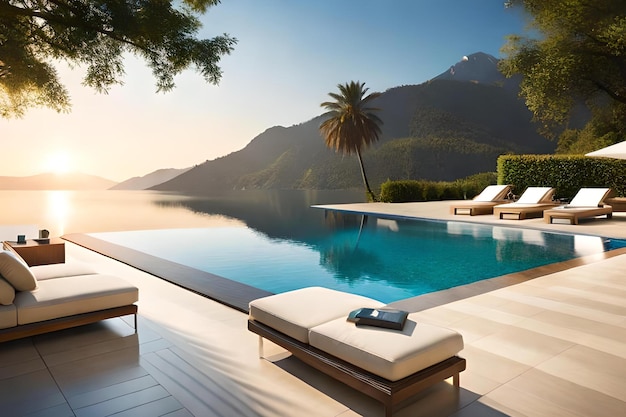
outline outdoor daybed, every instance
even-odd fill
[[[569,204],[560,206],[544,211],[544,222],[551,223],[556,219],[561,219],[568,220],[570,224],[578,225],[580,218],[590,218],[604,215],[608,218],[612,218],[612,207],[604,204],[604,200],[613,192],[610,188],[581,188]]]
[[[505,204],[495,206],[492,213],[500,219],[522,220],[528,218],[542,217],[544,210],[552,208],[558,205],[556,202],[552,201],[555,189],[550,187],[528,187],[516,202]]]
[[[483,191],[471,200],[454,202],[450,207],[450,213],[456,215],[471,215],[492,214],[494,206],[504,203],[506,197],[510,191],[511,187],[510,185],[491,185],[486,187]]]
[[[253,300],[250,304],[248,329],[259,335],[259,355],[263,358],[263,337],[290,351],[298,359],[361,392],[383,403],[387,417],[392,416],[394,408],[420,391],[451,377],[456,388],[460,385],[459,374],[466,368],[466,361],[456,355],[463,349],[463,338],[456,331],[420,322],[414,314],[409,314],[402,331],[370,326],[358,326],[346,320],[351,311],[362,307],[377,308],[385,307],[383,303],[366,297],[318,287],[310,287]]]
[[[102,320],[131,314],[135,316],[135,332],[137,327],[137,313],[138,289],[120,278],[114,276],[95,273],[90,267],[77,264],[63,264],[28,267],[24,261],[12,250],[0,251],[0,342],[27,337],[95,322]]]

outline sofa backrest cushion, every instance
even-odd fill
[[[37,282],[35,277],[27,265],[10,251],[0,251],[0,275],[12,285],[16,291],[33,291],[37,286]]]
[[[12,285],[7,282],[7,281],[0,277],[0,305],[11,305],[15,297],[15,291]]]
[[[38,282],[43,280],[73,276],[96,274],[97,272],[91,265],[77,261],[72,260],[65,263],[32,266],[30,269]]]

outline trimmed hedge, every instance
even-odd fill
[[[463,179],[451,182],[437,182],[421,180],[409,180],[393,181],[389,180],[382,184],[379,199],[382,202],[391,202],[398,203],[402,202],[423,201],[448,200],[470,199],[482,191],[487,185],[494,184],[496,180],[496,173],[482,173]]]
[[[497,161],[497,173],[485,173],[452,182],[434,182],[421,180],[387,181],[381,185],[380,202],[400,202],[471,199],[490,184],[512,184],[513,193],[519,195],[529,186],[550,186],[556,189],[555,198],[572,198],[582,187],[609,187],[619,196],[626,196],[626,160],[606,158],[593,158],[580,155],[501,155]]]
[[[528,186],[550,186],[556,189],[555,198],[572,198],[582,187],[611,187],[618,196],[626,196],[626,161],[617,159],[603,158],[594,158],[577,155],[503,155],[498,158],[497,165],[498,176],[496,181],[500,184],[512,184],[514,193],[520,195]]]

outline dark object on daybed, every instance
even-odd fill
[[[346,319],[349,312],[364,306],[377,309],[384,307],[383,303],[364,297],[319,287],[311,287],[258,299],[250,303],[248,329],[259,335],[259,356],[263,357],[263,337],[286,349],[299,359],[318,370],[379,401],[384,405],[386,417],[392,416],[394,409],[422,390],[452,377],[454,386],[460,387],[459,373],[466,369],[466,360],[456,355],[463,349],[463,340],[460,334],[452,330],[423,323],[417,323],[410,313],[402,330],[394,330],[370,326],[356,326]]]

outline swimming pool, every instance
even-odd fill
[[[391,219],[367,217],[367,222],[361,223],[362,216],[337,216],[326,222],[325,231],[312,229],[310,233],[289,237],[271,237],[254,229],[245,227],[227,227],[94,233],[94,237],[275,293],[316,285],[373,297],[387,303],[502,275],[626,246],[626,241],[590,236],[552,233],[535,230],[455,222]]]

